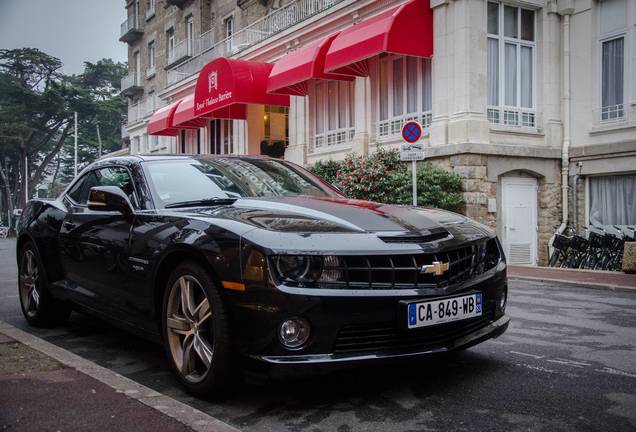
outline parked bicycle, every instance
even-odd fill
[[[554,267],[618,271],[622,270],[623,251],[625,241],[636,241],[636,227],[630,226],[607,226],[603,228],[595,227],[585,228],[587,235],[580,235],[567,231],[570,236],[556,233],[553,243],[553,251],[549,260],[549,266]]]

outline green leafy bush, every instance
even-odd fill
[[[407,168],[408,164],[401,162],[398,150],[393,150],[380,149],[367,157],[349,153],[342,162],[330,161],[318,162],[308,168],[329,182],[337,184],[349,197],[357,199],[396,204],[410,204],[412,200],[412,193],[411,174]],[[436,167],[429,163],[419,163],[417,170],[418,194],[418,204],[422,206],[434,207],[457,211],[462,203],[461,186],[461,179],[457,174]]]
[[[329,183],[334,184],[337,182],[336,175],[340,168],[341,164],[340,162],[332,160],[326,160],[322,161],[319,161],[312,165],[307,167],[311,171],[315,174],[319,176],[324,180]]]

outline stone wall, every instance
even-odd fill
[[[538,242],[537,249],[539,265],[546,265],[548,258],[547,245],[555,230],[555,226],[560,225],[561,207],[561,193],[558,172],[558,161],[548,160],[543,162],[546,166],[541,173],[518,170],[509,171],[502,174],[489,175],[489,166],[501,165],[501,157],[492,155],[472,154],[460,154],[450,156],[438,157],[428,160],[434,165],[455,172],[461,177],[464,202],[462,213],[494,229],[501,235],[498,225],[499,218],[497,213],[488,212],[488,199],[495,199],[500,200],[498,185],[502,176],[509,175],[535,177],[538,181],[537,202]],[[513,166],[532,165],[533,161],[522,158],[513,158],[519,159],[508,165]]]

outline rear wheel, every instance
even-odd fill
[[[62,323],[67,320],[71,312],[71,308],[68,304],[55,300],[48,291],[47,284],[46,274],[38,252],[33,242],[27,242],[22,249],[19,260],[18,277],[19,295],[22,312],[29,324],[41,327],[47,327]]]
[[[230,360],[231,356],[227,320],[224,306],[213,280],[203,268],[195,263],[187,262],[178,266],[171,275],[164,294],[163,311],[163,334],[166,353],[172,369],[185,388],[191,393],[197,396],[222,396],[231,383],[232,374]]]

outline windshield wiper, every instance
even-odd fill
[[[166,208],[172,208],[189,207],[200,206],[223,205],[229,205],[234,203],[238,198],[226,198],[216,197],[214,198],[209,198],[197,200],[184,201],[180,202],[171,203],[164,206]]]

